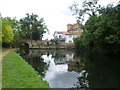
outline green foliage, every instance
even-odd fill
[[[89,16],[89,18],[85,24],[84,32],[83,33],[81,37],[74,40],[75,44],[77,48],[82,46],[83,47],[84,47],[91,50],[103,50],[105,52],[110,52],[114,53],[116,52],[120,52],[120,29],[119,31],[120,27],[119,25],[120,21],[118,20],[120,12],[120,5],[114,6],[114,7],[111,5],[106,6],[108,7],[103,7],[99,6],[100,8],[94,6],[94,10],[93,11],[93,6],[92,8],[90,4],[90,7],[91,8],[85,7],[89,9],[90,18]],[[86,11],[81,15],[80,16],[80,17],[86,13],[88,14],[88,12]],[[93,3],[89,3],[91,4]]]
[[[38,15],[32,13],[31,16],[29,13],[25,15],[27,15],[27,16],[21,19],[20,18],[21,28],[21,32],[20,32],[23,39],[29,39],[38,40],[42,40],[43,34],[47,32],[48,31],[47,27],[44,22],[44,20],[42,17],[39,21],[38,19]]]
[[[19,20],[15,19],[17,18],[12,18],[8,17],[2,18],[0,16],[0,37],[2,37],[2,39],[0,39],[0,42],[2,42],[2,46],[4,47],[8,47],[11,46],[15,47],[17,45],[15,45],[18,40],[22,39],[37,40],[42,40],[43,34],[47,32],[48,32],[47,26],[46,26],[43,18],[42,18],[38,20],[39,16],[38,18],[38,15],[32,13],[31,16],[29,13],[25,15],[27,15],[27,16]],[[31,43],[32,45],[32,40]],[[4,33],[1,33],[2,32]]]
[[[97,47],[98,47],[105,50],[106,48],[109,51],[110,50],[114,52],[115,51],[119,48],[120,44],[120,33],[119,29],[120,29],[118,17],[119,17],[119,13],[120,11],[119,6],[111,7],[113,6],[106,6],[108,7],[100,10],[104,10],[101,15],[97,16],[91,16],[89,20],[86,22],[86,26],[85,24],[87,31],[88,29],[89,34],[93,35],[92,36],[88,38],[91,38],[91,42],[89,39],[88,41],[89,43],[93,42],[94,48]]]
[[[53,39],[52,38],[51,42],[54,46],[54,44],[57,45],[60,43],[60,40],[57,38]]]
[[[10,44],[13,40],[14,36],[13,29],[11,25],[10,26],[10,21],[6,18],[2,18],[2,43]]]
[[[2,19],[0,15],[0,33],[2,33]]]
[[[73,12],[74,14],[72,15],[77,15],[77,21],[78,23],[82,23],[84,21],[84,17],[86,14],[90,16],[94,16],[97,15],[98,11],[101,7],[100,5],[98,6],[96,6],[98,0],[90,0],[92,1],[87,1],[89,2],[85,1],[82,3],[82,8],[78,8],[79,4],[78,3],[74,3],[69,7]]]
[[[5,17],[6,21],[7,19],[7,24],[9,24],[14,30],[15,31],[19,30],[20,29],[19,24],[20,24],[18,20],[15,18]]]
[[[79,37],[75,38],[74,39],[75,47],[78,49],[80,49],[81,43],[81,41]]]
[[[119,60],[120,62],[119,57],[119,52],[117,56],[116,53],[107,55],[105,55],[102,53],[99,54],[95,52],[93,53],[92,53],[88,51],[89,52],[80,52],[82,53],[78,52],[78,54],[76,51],[76,56],[78,57],[81,62],[80,61],[80,65],[82,65],[84,66],[84,69],[82,73],[81,71],[81,76],[78,77],[79,84],[75,86],[77,86],[79,88],[118,88],[120,87],[119,83],[120,81],[119,77],[120,71],[119,72],[120,65]],[[82,66],[78,66],[80,67]],[[107,83],[104,83],[105,82]]]
[[[20,29],[19,21],[15,18],[5,17],[6,18],[2,18],[2,38],[3,42],[2,40],[3,47],[8,47],[12,46],[13,42],[14,42],[19,39],[20,39],[19,31]]]
[[[18,55],[14,52],[10,52],[8,55],[3,58],[2,67],[3,71],[2,69],[2,87],[5,88],[49,88],[48,83],[46,81],[42,81],[42,80],[41,76],[38,76],[38,73],[27,63]]]
[[[20,39],[21,37],[20,33],[21,31],[20,21],[15,18],[12,18],[12,19],[9,17],[7,17],[9,20],[12,27],[14,31],[13,30],[14,34],[14,42]]]

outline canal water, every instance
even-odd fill
[[[16,53],[18,53],[24,58],[26,62],[27,62],[44,78],[42,79],[48,81],[50,87],[53,88],[120,88],[120,62],[118,57],[110,57],[95,55],[97,56],[88,55],[86,54],[81,56],[78,52],[77,54],[74,50],[40,50],[34,49],[36,50],[26,50],[28,51],[21,50]]]

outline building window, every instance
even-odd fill
[[[72,37],[72,35],[68,35],[68,37]]]
[[[74,32],[78,32],[77,28],[76,30],[75,28]]]
[[[59,39],[62,39],[63,37],[63,35],[59,35]]]
[[[74,35],[74,38],[78,37],[78,35]]]

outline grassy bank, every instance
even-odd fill
[[[43,82],[41,76],[38,76],[37,72],[29,65],[21,58],[23,57],[21,57],[13,51],[11,51],[8,55],[3,58],[2,63],[2,87],[5,88],[49,88],[48,83],[44,81]]]

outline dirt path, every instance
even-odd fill
[[[11,50],[6,50],[6,51],[2,53],[2,57],[6,56],[10,51]]]
[[[2,60],[4,56],[6,56],[11,50],[12,49],[8,49],[4,51],[5,52],[0,53],[0,60]]]

